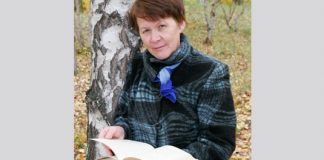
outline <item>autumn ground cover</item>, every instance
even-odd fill
[[[251,159],[251,12],[250,6],[247,6],[244,13],[238,22],[238,28],[237,32],[230,31],[225,24],[224,15],[220,7],[217,8],[218,19],[216,25],[213,35],[213,45],[206,45],[202,43],[206,36],[206,26],[203,13],[203,7],[198,4],[196,0],[185,0],[187,15],[187,26],[185,33],[188,37],[192,45],[199,50],[220,60],[228,65],[230,70],[232,90],[237,116],[237,133],[236,148],[230,160],[242,160]],[[85,93],[89,87],[91,54],[90,52],[89,43],[85,47],[77,48],[77,55],[76,57],[78,73],[74,77],[75,92],[74,101],[74,133],[74,147],[75,159],[80,160],[85,159],[87,116],[85,101]],[[84,29],[88,27],[88,16],[82,16],[83,25]],[[87,28],[83,31],[87,32]],[[89,35],[88,33],[84,35]]]

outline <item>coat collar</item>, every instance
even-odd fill
[[[180,63],[189,55],[189,51],[191,47],[185,35],[181,33],[180,38],[180,45],[174,53],[172,53],[170,57],[164,60],[159,60],[157,59],[147,50],[144,51],[143,55],[144,69],[146,73],[151,81],[155,81],[154,80],[157,74],[157,72],[152,66],[153,63],[157,63],[162,65],[165,66],[174,65],[172,64]]]

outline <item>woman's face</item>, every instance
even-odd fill
[[[158,21],[148,21],[142,18],[137,18],[137,22],[139,30],[139,33],[144,45],[153,56],[158,59],[161,60],[167,59],[179,46],[180,44],[180,33],[182,33],[185,27],[185,22],[177,23],[172,17],[168,17],[168,18],[159,19]]]

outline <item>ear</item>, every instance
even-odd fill
[[[180,32],[181,34],[183,32],[186,26],[186,22],[185,21],[181,21],[179,24]]]

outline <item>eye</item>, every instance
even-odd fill
[[[142,34],[144,34],[150,31],[149,29],[144,29],[143,31],[142,29]]]
[[[162,24],[158,27],[161,29],[166,28],[168,26],[164,24]]]

